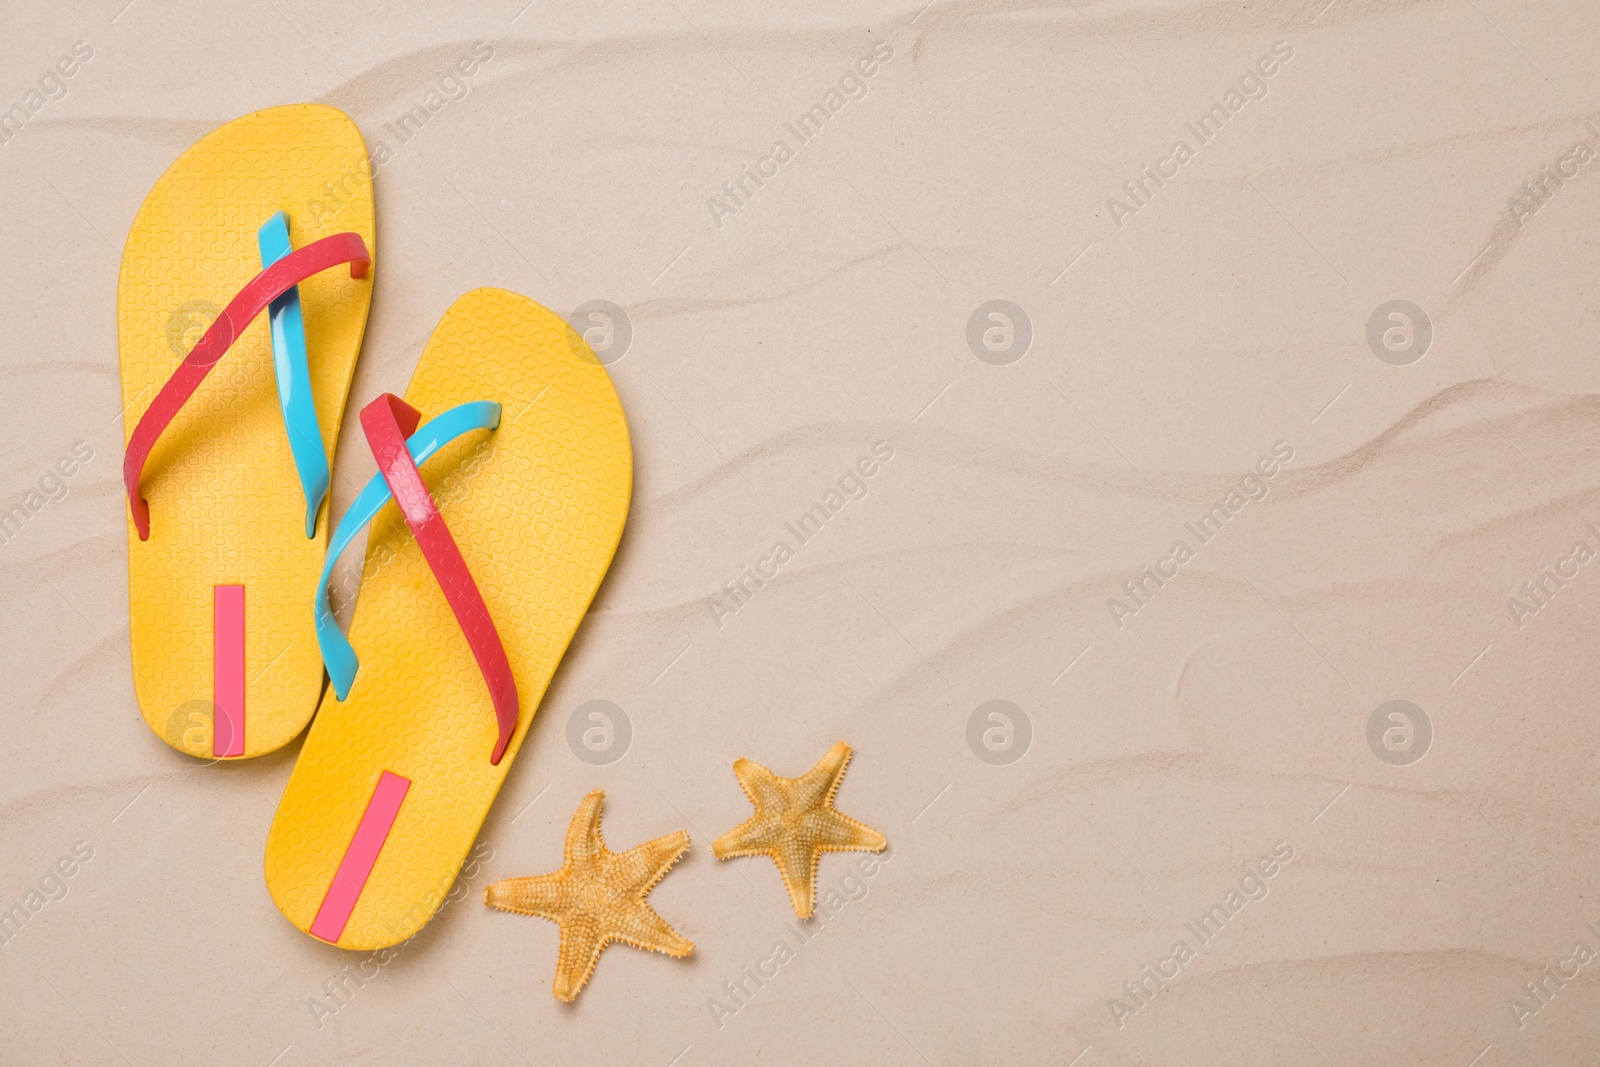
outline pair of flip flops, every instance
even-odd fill
[[[548,682],[608,568],[628,513],[632,466],[627,422],[604,366],[558,315],[504,289],[475,289],[451,305],[427,344],[403,399],[386,393],[362,409],[360,423],[380,469],[343,515],[329,543],[328,472],[370,306],[375,220],[367,152],[355,123],[332,107],[299,104],[261,111],[220,127],[187,150],[158,181],[135,217],[124,253],[117,300],[125,416],[131,649],[137,701],[150,728],[176,750],[204,759],[243,760],[282,748],[313,721],[268,834],[264,874],[275,904],[298,929],[344,948],[368,950],[398,944],[425,924],[445,897],[510,767]],[[366,563],[348,638],[333,619],[327,589],[335,560],[369,523]]]

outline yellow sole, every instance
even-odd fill
[[[581,339],[555,313],[504,289],[478,289],[463,296],[448,310],[428,343],[404,398],[427,419],[465,401],[495,400],[504,408],[500,428],[466,435],[426,462],[421,470],[497,625],[518,689],[522,715],[502,763],[489,763],[498,729],[486,684],[436,580],[392,502],[374,520],[349,637],[362,663],[348,698],[341,703],[329,687],[269,830],[264,865],[269,892],[290,923],[308,933],[384,771],[411,782],[337,945],[363,951],[395,945],[420,929],[443,901],[504,780],[551,678],[609,566],[626,520],[632,481],[631,448],[625,416],[608,374]]]
[[[241,335],[159,439],[147,464],[143,487],[153,518],[151,538],[143,543],[128,520],[130,630],[134,685],[145,722],[171,747],[195,757],[212,758],[213,589],[220,584],[245,586],[245,744],[242,759],[274,751],[300,734],[316,708],[324,678],[310,606],[326,545],[326,506],[311,539],[304,534],[304,502],[278,403],[266,314]],[[118,294],[118,328],[126,437],[197,338],[241,287],[262,269],[256,230],[279,209],[288,212],[295,248],[341,231],[354,231],[374,250],[374,215],[365,145],[355,124],[337,108],[293,104],[250,114],[213,131],[188,149],[155,184],[133,221],[122,260]],[[330,270],[299,284],[314,399],[330,460],[366,322],[372,278],[352,279],[348,271]]]

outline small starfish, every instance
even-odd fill
[[[719,860],[748,855],[768,855],[775,861],[797,913],[802,919],[812,916],[820,854],[824,851],[882,851],[888,843],[882,834],[838,812],[831,804],[851,756],[851,747],[840,740],[811,770],[795,780],[779,777],[765,767],[742,757],[733,764],[734,773],[756,810],[754,816],[714,841],[712,850]]]
[[[485,903],[494,908],[551,919],[560,925],[560,945],[553,993],[560,1001],[571,1002],[590,977],[603,949],[613,940],[680,958],[691,954],[695,944],[681,936],[648,905],[644,898],[688,848],[689,838],[684,830],[669,834],[618,854],[608,850],[601,839],[600,822],[604,793],[595,789],[584,798],[574,815],[566,837],[564,865],[557,873],[500,880],[485,887]]]

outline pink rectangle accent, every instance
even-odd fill
[[[245,735],[245,589],[243,585],[216,585],[214,589],[213,672],[213,756],[243,756]]]
[[[310,929],[312,935],[330,943],[338,942],[396,818],[401,804],[409,789],[411,780],[384,770],[381,775],[366,809]]]

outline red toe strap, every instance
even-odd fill
[[[392,394],[384,394],[363,408],[360,421],[381,473],[453,611],[485,678],[495,707],[499,732],[490,763],[498,765],[520,719],[518,695],[501,639],[455,541],[421,477],[407,447],[406,438],[417,429],[420,413]]]
[[[124,463],[124,479],[130,509],[141,540],[149,540],[149,506],[138,494],[143,468],[156,441],[212,368],[256,317],[278,296],[315,274],[342,263],[350,263],[351,277],[360,278],[366,275],[371,257],[360,235],[350,232],[331,235],[298,249],[264,269],[240,290],[184,359],[139,420],[127,445]]]

